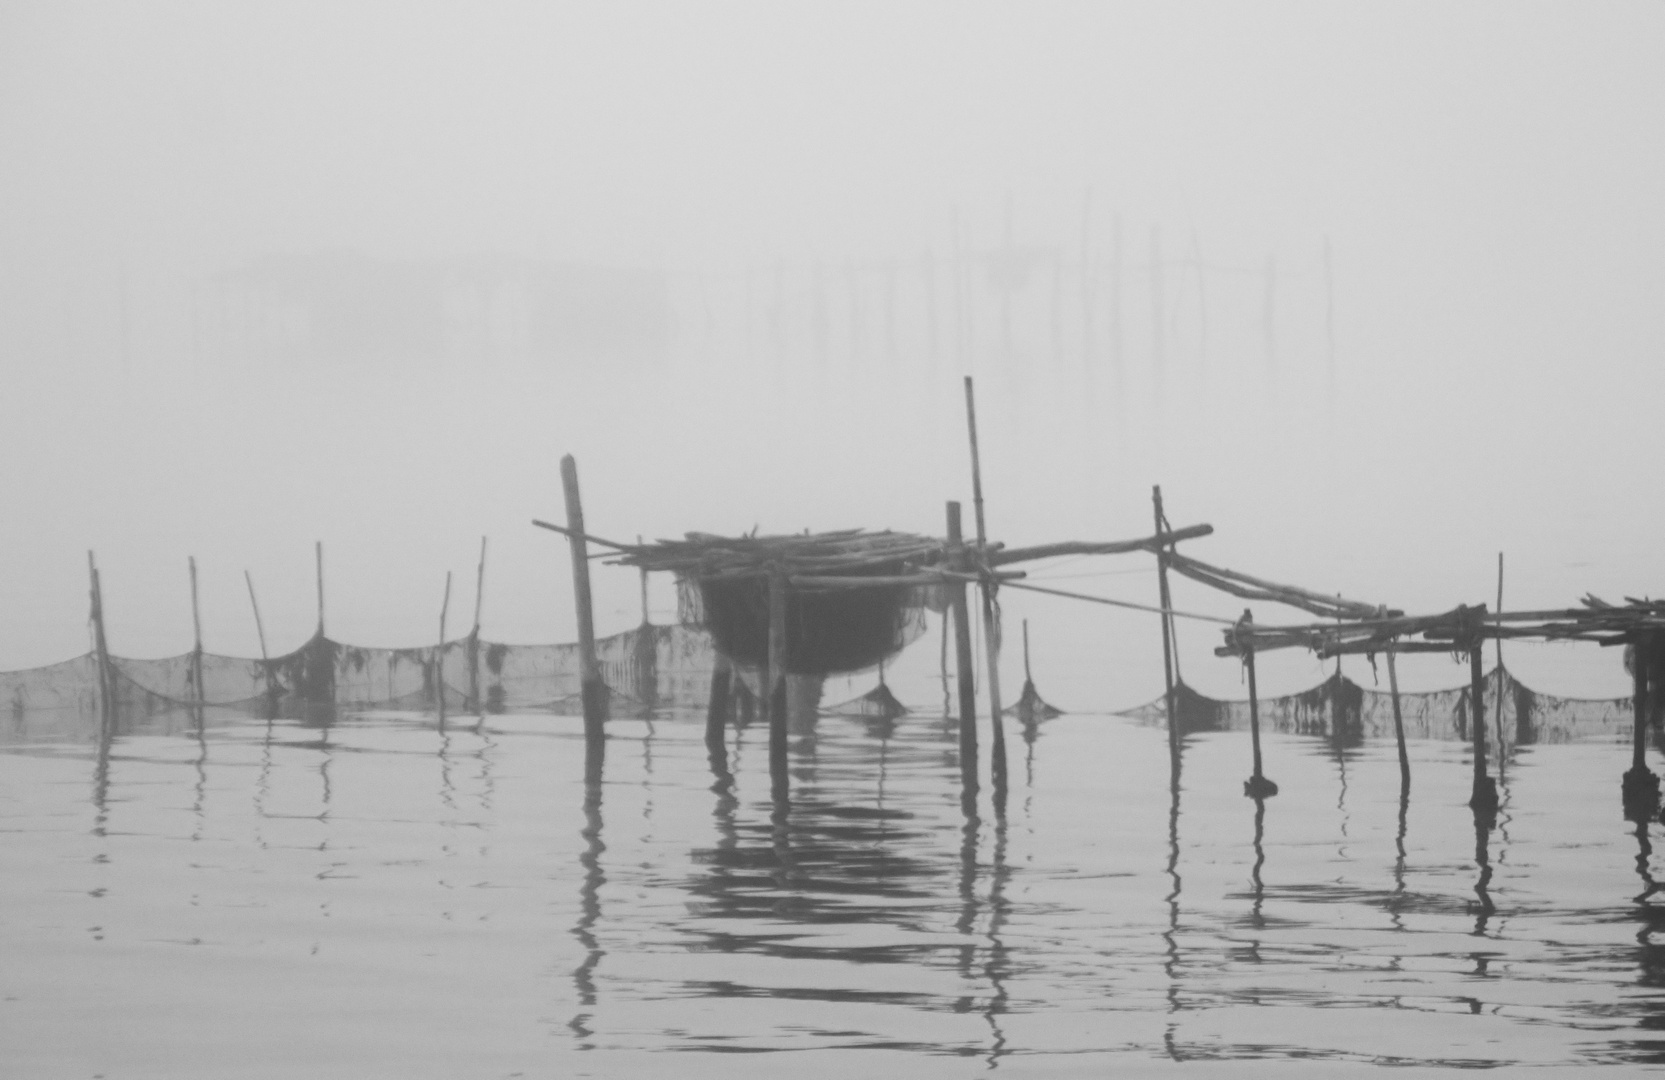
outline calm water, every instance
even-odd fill
[[[1665,949],[1650,938],[1665,913],[1651,896],[1660,826],[1641,834],[1621,818],[1617,785],[1629,755],[1621,744],[1530,746],[1507,765],[1499,825],[1479,842],[1469,811],[1467,750],[1456,743],[1413,742],[1414,793],[1402,818],[1393,745],[1339,749],[1318,738],[1271,737],[1266,768],[1284,790],[1260,812],[1241,793],[1250,744],[1239,732],[1189,738],[1178,799],[1171,796],[1164,734],[1115,717],[1071,716],[1044,723],[1031,747],[1013,729],[1013,786],[1005,819],[961,813],[953,732],[936,718],[907,718],[891,730],[834,717],[794,744],[795,803],[783,817],[769,803],[765,731],[743,731],[731,757],[733,783],[710,769],[697,716],[612,721],[605,786],[587,802],[577,719],[537,715],[453,719],[378,713],[319,726],[225,718],[116,737],[102,763],[95,740],[12,732],[0,753],[0,1024],[8,1077],[418,1077],[780,1075],[1161,1075],[1194,1068],[1233,1075],[1340,1075],[1391,1062],[1409,1074],[1451,1066],[1644,1067],[1665,1062]]]

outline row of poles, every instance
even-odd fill
[[[89,550],[90,615],[100,714],[106,721],[112,716],[119,698],[116,669],[108,646],[100,572],[93,552]],[[206,694],[203,659],[204,653],[196,557],[187,557],[193,628],[193,645],[190,655],[192,700],[186,704],[198,712],[209,704]],[[468,639],[471,706],[481,703],[478,675],[478,647],[488,538],[481,537],[473,626]],[[269,697],[278,692],[251,573],[245,569],[244,575],[253,614]],[[321,540],[315,543],[317,622],[313,642],[325,637],[325,603],[323,546]],[[447,641],[447,620],[453,573],[447,570],[439,619],[439,635],[434,656],[441,656]],[[443,686],[436,683],[436,695],[442,716],[445,708]],[[593,655],[593,633],[589,652]]]

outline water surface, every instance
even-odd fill
[[[0,1015],[9,1075],[36,1077],[412,1077],[800,1075],[1159,1075],[1199,1068],[1231,1076],[1342,1075],[1390,1062],[1410,1074],[1453,1066],[1643,1067],[1665,1063],[1665,954],[1655,942],[1658,824],[1644,830],[1622,820],[1618,786],[1629,748],[1610,741],[1520,747],[1505,767],[1497,828],[1477,831],[1468,808],[1468,750],[1456,742],[1412,741],[1413,795],[1403,806],[1392,742],[1340,748],[1321,737],[1271,736],[1264,754],[1282,793],[1260,807],[1241,795],[1251,752],[1243,732],[1189,736],[1176,794],[1163,732],[1120,717],[1070,716],[1043,723],[1031,743],[1009,724],[1014,775],[1003,818],[983,791],[969,817],[960,797],[954,730],[934,716],[889,724],[830,717],[793,743],[793,801],[788,811],[770,802],[765,731],[743,730],[714,770],[695,714],[612,721],[604,785],[586,789],[579,720],[540,714],[450,718],[383,712],[311,724],[227,716],[158,718],[101,743],[93,733],[13,728],[0,748]]]

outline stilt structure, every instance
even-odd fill
[[[987,684],[991,716],[991,779],[997,816],[1003,812],[1007,780],[1007,761],[1001,707],[999,660],[1001,635],[995,593],[998,583],[989,571],[987,542],[972,378],[966,375],[964,382],[972,467],[974,512],[977,534],[977,549],[985,642],[988,655]]]
[[[785,573],[778,565],[771,568],[768,582],[768,650],[763,682],[763,700],[769,723],[769,755],[772,792],[778,804],[789,796],[788,752],[787,748],[788,720],[787,669],[787,581]]]

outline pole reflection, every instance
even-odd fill
[[[602,788],[598,781],[587,779],[584,788],[583,814],[585,826],[579,831],[586,844],[579,858],[583,873],[579,893],[579,916],[572,933],[585,951],[585,959],[572,973],[579,1010],[568,1024],[582,1050],[594,1049],[593,1030],[590,1025],[597,1000],[595,972],[605,954],[593,929],[601,917],[600,891],[606,880],[600,859],[606,848],[602,838]]]

